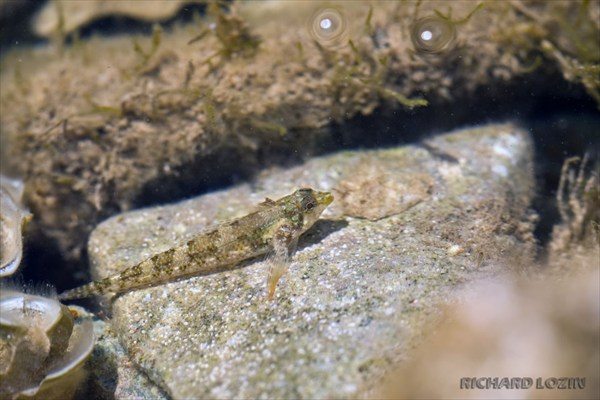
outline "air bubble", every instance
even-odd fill
[[[333,25],[331,19],[327,18],[323,18],[320,22],[320,24],[319,24],[322,29],[327,30],[331,29],[332,25]]]
[[[456,35],[456,31],[453,23],[447,19],[442,18],[438,16],[430,16],[418,20],[411,26],[411,40],[416,51],[423,53],[439,53],[450,50],[454,43]]]
[[[432,39],[433,35],[431,31],[427,30],[428,31],[423,31],[421,34],[421,39],[425,41],[428,41]]]
[[[347,44],[348,32],[346,20],[341,11],[331,8],[326,9],[320,9],[313,13],[308,25],[309,31],[312,37],[316,42],[324,47],[335,47]]]

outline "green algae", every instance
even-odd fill
[[[147,50],[144,49],[138,40],[133,39],[133,49],[136,54],[140,59],[139,63],[134,69],[138,71],[144,70],[147,66],[150,60],[157,52],[161,44],[161,38],[163,33],[163,29],[159,24],[155,24],[153,27],[151,40],[149,49]]]

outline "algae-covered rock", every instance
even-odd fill
[[[254,174],[266,164],[320,151],[322,145],[337,141],[330,122],[344,123],[354,117],[370,115],[377,109],[389,107],[401,112],[428,104],[443,107],[430,113],[443,120],[449,105],[458,108],[464,99],[479,102],[483,92],[499,98],[495,88],[513,82],[521,88],[523,75],[532,86],[565,69],[565,77],[596,92],[598,27],[594,21],[600,7],[599,2],[492,2],[454,1],[342,2],[271,1],[234,3],[229,9],[209,6],[207,14],[187,25],[154,30],[154,36],[118,35],[72,40],[72,46],[36,48],[6,52],[0,71],[0,132],[7,151],[4,163],[21,175],[25,182],[25,201],[37,218],[35,227],[44,243],[54,243],[65,259],[80,260],[87,235],[100,220],[141,204],[158,204],[166,197],[171,200]],[[122,6],[125,2],[66,2],[53,4],[107,7]],[[488,111],[465,108],[455,112],[476,119]],[[512,89],[501,91],[502,103],[511,104]],[[528,93],[548,93],[545,87],[526,89],[528,99],[537,100]],[[519,111],[528,109],[528,104],[518,104]]]
[[[459,289],[484,277],[493,277],[505,270],[505,265],[517,266],[530,263],[533,256],[532,225],[527,211],[532,194],[532,148],[527,132],[507,123],[457,131],[419,144],[386,150],[345,152],[315,159],[292,169],[267,171],[254,182],[171,205],[120,214],[101,224],[89,240],[89,252],[96,277],[107,276],[165,249],[210,225],[246,213],[265,197],[276,197],[305,186],[334,191],[336,198],[316,225],[302,237],[289,272],[282,278],[274,301],[266,301],[266,265],[260,259],[243,268],[126,293],[111,301],[113,316],[110,322],[133,361],[156,383],[174,398],[337,398],[356,397],[373,387],[387,370],[417,344],[439,312],[439,306],[456,300]],[[401,189],[407,189],[409,201],[403,200]]]

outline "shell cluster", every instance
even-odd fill
[[[412,42],[415,50],[420,53],[431,54],[439,53],[450,50],[455,43],[456,33],[455,24],[448,19],[437,16],[429,16],[417,20],[412,25],[410,30]]]
[[[13,179],[0,175],[0,277],[11,275],[16,271],[20,263],[22,256],[22,228],[29,219],[31,214],[21,205],[21,199],[23,191],[23,184],[20,180]]]
[[[347,44],[348,40],[348,25],[345,17],[341,11],[333,8],[326,8],[324,9],[320,9],[313,13],[309,21],[308,28],[313,39],[321,46],[329,48],[336,47]]]
[[[65,399],[72,398],[78,385],[85,375],[81,367],[91,352],[94,342],[93,326],[90,319],[77,324],[69,309],[54,299],[3,289],[0,293],[0,399]]]

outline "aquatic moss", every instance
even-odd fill
[[[600,221],[600,194],[599,187],[600,165],[596,162],[590,162],[590,154],[586,153],[583,158],[579,157],[572,157],[565,160],[562,167],[559,185],[557,192],[557,204],[561,219],[561,223],[554,228],[550,245],[551,253],[563,252],[574,246],[594,244],[600,240],[597,228]]]
[[[245,21],[236,13],[236,7],[225,8],[224,3],[217,1],[208,3],[207,13],[209,17],[214,20],[214,24],[204,29],[196,36],[192,39],[188,41],[188,45],[193,44],[212,34],[218,41],[220,45],[220,49],[205,60],[205,64],[210,64],[213,57],[220,56],[226,60],[236,56],[247,58],[253,57],[257,52],[261,43],[261,38],[257,35],[252,33]]]
[[[150,60],[156,53],[160,47],[163,30],[159,24],[155,24],[153,27],[153,31],[151,39],[150,48],[147,50],[145,50],[137,39],[133,38],[133,49],[135,53],[139,56],[140,60],[139,65],[135,69],[140,71],[144,69],[148,64]]]
[[[570,2],[551,2],[545,13],[541,13],[525,3],[519,2],[510,2],[511,7],[515,9],[518,15],[524,16],[528,22],[521,26],[521,33],[514,36],[521,51],[526,50],[531,53],[544,55],[546,61],[554,61],[562,72],[565,79],[571,82],[582,85],[588,93],[600,107],[600,24],[596,21],[600,16],[599,3],[586,0]]]

